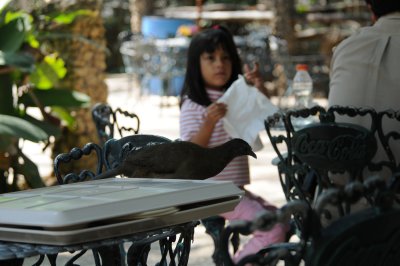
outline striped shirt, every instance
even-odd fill
[[[181,107],[180,120],[180,138],[185,141],[190,141],[193,136],[200,130],[206,110],[206,107],[198,104],[189,99],[185,99]],[[231,181],[239,187],[250,183],[249,173],[249,165],[247,156],[241,156],[235,158],[226,166],[222,172],[209,179],[218,180]],[[209,142],[208,147],[214,147],[223,144],[232,138],[227,133],[223,127],[222,118],[215,126]],[[223,95],[223,91],[211,90],[206,90],[211,101],[214,102]]]

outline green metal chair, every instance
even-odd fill
[[[102,145],[108,140],[117,137],[117,136],[122,137],[128,134],[138,134],[140,127],[140,120],[138,116],[134,113],[122,110],[121,108],[112,109],[108,104],[102,103],[98,103],[93,106],[92,111],[92,117],[95,124],[98,135],[99,140]],[[123,126],[128,125],[130,126]],[[115,134],[118,133],[118,135]]]
[[[287,265],[400,265],[400,256],[398,251],[400,236],[399,210],[400,196],[400,155],[398,151],[400,136],[400,112],[391,110],[378,112],[373,109],[338,106],[333,106],[328,109],[318,106],[310,108],[280,112],[264,120],[267,134],[278,157],[274,161],[277,166],[281,184],[288,203],[276,212],[266,212],[255,220],[230,226],[223,231],[221,242],[221,248],[224,258],[224,265],[274,265],[281,260]],[[235,232],[249,234],[255,230],[267,230],[278,222],[293,222],[298,241],[272,245],[235,263],[231,259],[228,239]],[[283,130],[276,127],[283,124]]]

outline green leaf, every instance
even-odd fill
[[[46,140],[49,136],[40,128],[25,120],[18,117],[0,114],[0,135],[11,136],[24,139],[29,140],[33,142],[38,142]]]
[[[23,117],[23,119],[42,129],[46,134],[50,136],[55,136],[53,137],[57,138],[61,136],[61,130],[59,127],[49,123],[35,118],[26,114]]]
[[[31,188],[37,188],[44,187],[45,185],[42,180],[36,164],[32,161],[24,154],[21,151],[18,155],[22,157],[24,162],[23,163],[18,165],[16,171],[24,176],[26,181]]]
[[[301,14],[304,13],[308,12],[310,9],[310,5],[308,4],[297,4],[296,7],[296,11]]]
[[[0,66],[3,65],[7,65],[15,67],[19,69],[24,72],[31,72],[34,70],[34,66],[35,60],[32,55],[24,53],[18,52],[4,52],[0,51]]]
[[[26,29],[25,28],[24,19],[22,18],[17,18],[6,24],[0,27],[0,34],[1,38],[0,45],[0,50],[8,52],[15,52],[19,50],[25,38]]]
[[[40,46],[40,44],[35,35],[31,33],[29,33],[26,38],[26,42],[32,47],[38,49]]]
[[[4,74],[0,74],[0,114],[10,114],[8,115],[14,114],[15,110],[14,106],[13,87],[13,81],[11,73],[6,73]]]
[[[59,13],[55,16],[49,19],[59,24],[71,24],[76,18],[77,17],[82,15],[85,16],[89,16],[93,14],[93,11],[85,9],[82,9],[74,11],[67,13]]]
[[[53,55],[47,55],[44,59],[45,62],[50,66],[51,66],[54,71],[59,79],[60,79],[64,78],[67,72],[67,70],[65,66],[65,63],[63,59],[52,54]]]
[[[72,131],[73,131],[75,124],[76,120],[75,119],[71,114],[72,113],[64,108],[58,107],[52,107],[52,113],[53,113],[66,124],[68,128]]]
[[[9,23],[14,20],[17,19],[21,19],[24,24],[24,29],[26,33],[32,29],[32,25],[33,19],[29,14],[23,11],[19,11],[15,12],[11,11],[8,11],[6,14],[5,19],[5,23]]]
[[[39,100],[42,105],[52,107],[50,106],[69,107],[87,107],[90,102],[90,97],[83,93],[66,89],[58,89],[52,88],[54,89],[44,90],[36,89],[32,90],[33,92]],[[27,106],[36,106],[29,94],[24,94],[19,98],[19,102]]]
[[[59,58],[54,55],[47,55],[44,60],[36,65],[35,71],[31,74],[30,79],[32,83],[34,83],[37,88],[44,89],[49,89],[57,85],[58,81],[66,76],[67,71],[65,67],[64,62],[61,58]]]

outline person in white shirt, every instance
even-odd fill
[[[390,108],[399,109],[400,87],[400,7],[400,0],[366,0],[370,7],[373,13],[373,20],[376,21],[373,26],[363,28],[359,31],[346,39],[335,49],[331,64],[329,100],[330,105],[334,104],[372,107],[379,111]]]
[[[372,19],[374,24],[372,26],[364,27],[340,43],[334,51],[333,57],[331,63],[330,84],[330,88],[328,100],[330,106],[335,105],[362,107],[371,107],[378,111],[383,111],[389,109],[399,110],[400,88],[400,0],[365,0],[372,11]],[[400,132],[400,122],[392,122],[384,124],[385,130],[393,130]],[[400,143],[394,143],[391,148],[400,160]],[[379,161],[386,158],[381,146],[374,160]],[[360,120],[355,122],[367,127],[368,121]]]

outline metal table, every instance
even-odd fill
[[[165,250],[169,249],[176,240],[175,236],[180,234],[180,239],[178,240],[179,250],[168,255],[172,255],[174,260],[178,260],[177,265],[187,265],[189,257],[191,242],[194,236],[194,228],[199,224],[198,220],[187,223],[165,227],[160,229],[143,232],[97,241],[93,241],[72,245],[59,246],[57,245],[33,244],[20,242],[0,241],[0,265],[3,260],[14,262],[15,260],[40,255],[38,260],[35,265],[41,265],[44,261],[45,256],[47,256],[51,265],[56,265],[56,260],[59,253],[66,252],[78,252],[70,261],[77,259],[83,255],[89,250],[103,247],[119,245],[126,242],[133,243],[131,248],[139,247],[141,248],[157,241],[164,240],[168,240],[164,244]],[[128,265],[137,265],[133,261],[139,261],[143,260],[142,256],[146,256],[149,254],[144,254],[140,257],[135,257],[127,256]],[[97,265],[107,265],[100,262],[100,256],[93,258]],[[164,258],[161,259],[166,260],[166,254],[161,254]],[[176,256],[178,251],[180,257]],[[126,265],[122,263],[120,265]]]
[[[0,260],[14,260],[37,255],[41,255],[36,265],[41,265],[46,254],[52,266],[56,265],[57,253],[78,251],[77,258],[88,250],[93,250],[96,265],[107,265],[106,261],[99,262],[104,258],[99,250],[118,246],[126,242],[132,243],[127,254],[128,265],[136,265],[140,262],[146,262],[151,242],[160,242],[161,262],[171,261],[171,265],[187,265],[191,245],[198,220],[232,210],[243,193],[230,182],[154,179],[111,178],[107,179],[68,184],[4,194],[0,194]],[[120,255],[117,253],[108,253],[105,258]]]

